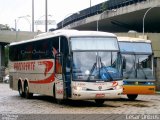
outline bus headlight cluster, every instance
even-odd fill
[[[78,91],[82,91],[83,89],[83,91],[87,89],[84,87],[75,86],[74,89]]]
[[[123,81],[123,85],[129,84],[125,81]]]
[[[122,89],[122,87],[123,86],[119,85],[114,88],[116,89]]]
[[[154,83],[152,82],[146,82],[147,85],[154,85]]]

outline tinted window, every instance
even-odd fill
[[[12,61],[19,61],[32,60],[45,59],[54,58],[55,54],[59,51],[59,37],[57,37],[53,38],[47,39],[31,42],[23,44],[16,45],[14,46],[10,46],[9,51],[9,59]],[[68,43],[65,37],[61,37],[61,47],[60,51],[64,53],[68,53]]]

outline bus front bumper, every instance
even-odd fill
[[[123,85],[123,94],[155,94],[155,86],[147,86],[133,85]]]
[[[91,100],[100,99],[104,99],[118,97],[121,95],[122,95],[123,89],[119,89],[117,90],[100,91],[73,91],[72,94],[72,99],[75,100]]]

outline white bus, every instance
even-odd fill
[[[47,95],[52,96],[59,101],[64,99],[83,100],[95,100],[97,104],[103,104],[106,98],[112,95],[120,95],[123,90],[122,86],[123,82],[122,79],[121,64],[121,57],[117,37],[111,33],[91,31],[64,30],[58,30],[56,31],[39,35],[33,39],[19,42],[11,43],[9,46],[9,59],[10,83],[10,87],[14,90],[18,90],[21,97],[30,98],[35,93]]]
[[[130,100],[134,100],[137,98],[138,94],[155,94],[155,84],[154,71],[153,58],[153,54],[151,42],[150,40],[140,39],[142,38],[124,37],[118,37],[119,44],[121,53],[123,58],[123,79],[124,83],[123,87],[124,89],[123,94],[126,94],[127,96]]]

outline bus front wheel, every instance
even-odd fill
[[[105,100],[101,99],[96,99],[95,101],[97,106],[102,106]]]
[[[29,88],[27,82],[24,87],[25,98],[29,99],[32,98],[33,94],[34,93],[29,93]]]
[[[128,99],[133,101],[134,100],[137,98],[138,94],[127,94]]]

